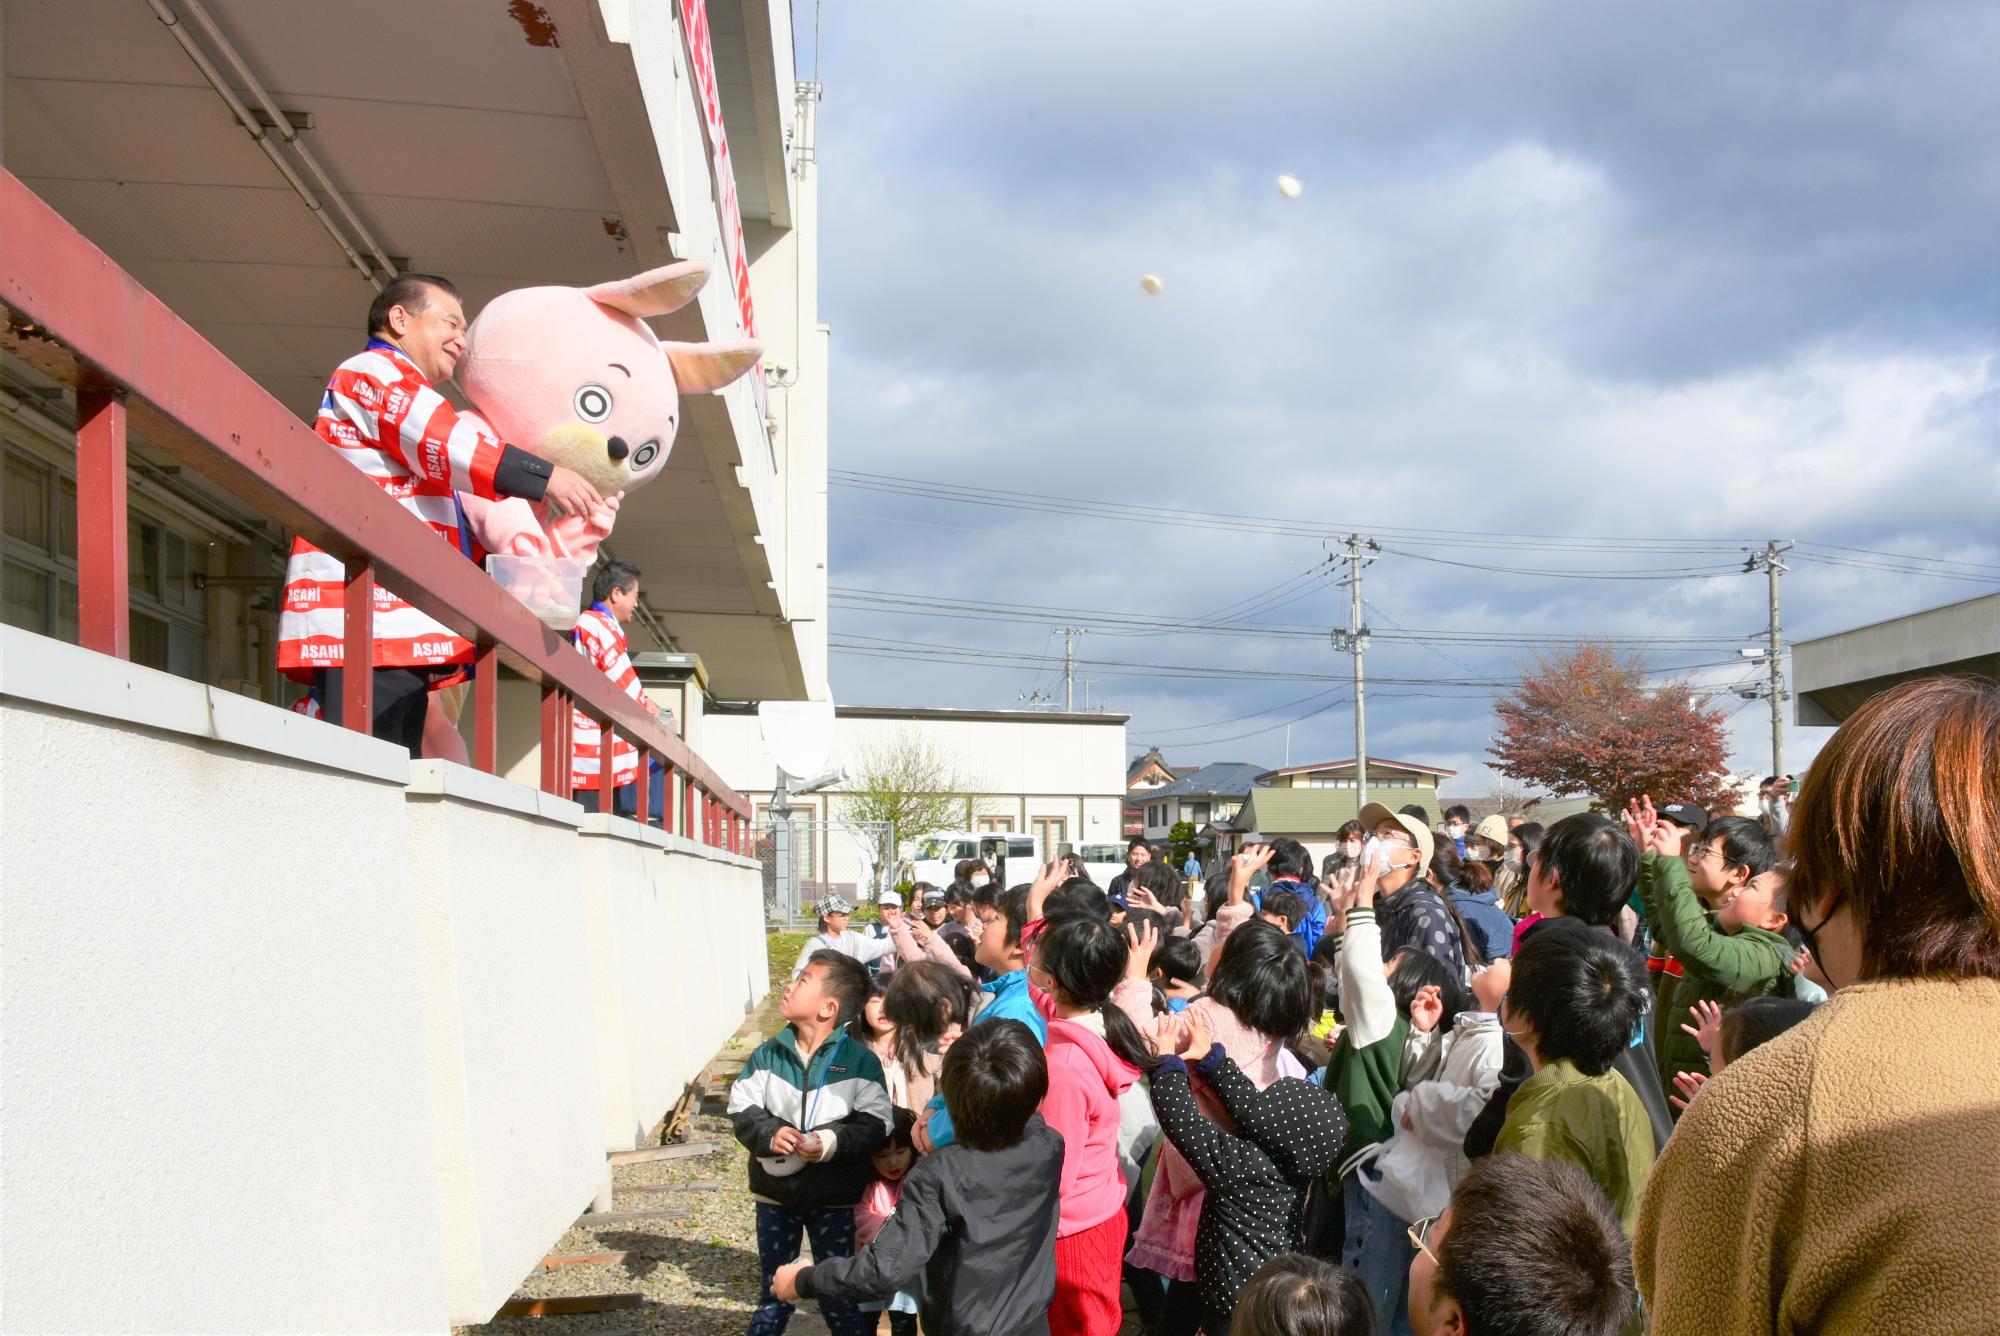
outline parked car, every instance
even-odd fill
[[[952,882],[956,864],[965,859],[982,858],[992,870],[995,882],[1003,886],[1032,879],[1037,869],[1033,835],[1002,832],[945,831],[934,834],[916,842],[913,857],[902,865],[902,877],[907,880],[929,882],[942,888]]]

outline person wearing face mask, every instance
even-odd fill
[[[1789,905],[1834,993],[1806,1020],[1727,1067],[1689,1105],[1646,1187],[1635,1240],[1637,1279],[1661,1336],[1764,1336],[1809,1330],[1824,1336],[1938,1336],[1994,1329],[1994,1277],[2000,1276],[2000,1196],[1991,1185],[2000,1154],[2000,1088],[1992,1061],[2000,1001],[2000,686],[1976,679],[1930,676],[1871,697],[1839,728],[1811,764],[1791,816]]]
[[[1366,833],[1360,820],[1346,822],[1335,834],[1335,848],[1321,860],[1322,888],[1337,902],[1350,895],[1360,871],[1360,861],[1366,838]]]
[[[1470,809],[1463,805],[1453,805],[1445,810],[1443,833],[1453,844],[1461,859],[1466,856],[1466,840],[1472,829]]]
[[[1362,809],[1360,820],[1376,842],[1375,857],[1383,867],[1375,881],[1377,918],[1382,928],[1382,949],[1385,960],[1406,947],[1423,951],[1444,961],[1461,981],[1467,977],[1467,958],[1460,922],[1439,893],[1423,876],[1436,850],[1432,832],[1417,818],[1389,811],[1382,803],[1371,803]],[[1364,876],[1375,869],[1364,868]]]

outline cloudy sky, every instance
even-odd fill
[[[1460,769],[1448,792],[1484,792],[1493,692],[1533,648],[1492,639],[1584,634],[1663,639],[1646,661],[1725,690],[1751,676],[1735,652],[1766,625],[1766,579],[1740,571],[1746,547],[1774,537],[1804,542],[1783,584],[1787,635],[1803,638],[2000,589],[2000,82],[1990,77],[2000,12],[1988,2],[1615,6],[1475,0],[1230,5],[837,0],[820,23],[823,316],[832,326],[832,677],[839,701],[1010,707],[1035,690],[1061,697],[1058,624],[1083,626],[1080,700],[1129,714],[1132,751],[1157,742],[1174,760],[1284,761],[1300,762],[1352,755],[1351,694],[1324,628],[1347,623],[1348,595],[1325,565],[1330,535],[1375,534],[1385,550],[1367,571],[1370,753]],[[1768,707],[1728,695],[1735,767],[1767,768]],[[1787,760],[1802,767],[1826,731],[1793,730]],[[813,60],[812,7],[797,5],[802,74]],[[1280,172],[1304,183],[1296,201],[1273,188]],[[1923,556],[1914,566],[1841,548]]]

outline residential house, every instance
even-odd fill
[[[1287,837],[1304,843],[1317,861],[1333,851],[1335,833],[1347,822],[1357,818],[1360,806],[1353,758],[1286,768],[1257,774],[1235,823],[1244,830],[1256,830],[1266,838]],[[1372,757],[1367,760],[1368,799],[1396,809],[1412,803],[1424,807],[1434,827],[1442,817],[1437,788],[1439,780],[1457,775],[1453,770]]]
[[[1144,824],[1142,810],[1135,796],[1173,782],[1178,777],[1176,772],[1167,762],[1156,747],[1132,759],[1128,767],[1126,783],[1128,798],[1122,813],[1121,834],[1128,839],[1142,833]]]
[[[1250,762],[1218,762],[1187,771],[1172,782],[1137,795],[1142,833],[1150,842],[1165,843],[1174,825],[1185,820],[1204,832],[1204,842],[1214,843],[1217,832],[1209,827],[1235,829],[1237,814],[1253,787],[1262,768]]]

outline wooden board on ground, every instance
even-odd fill
[[[552,1254],[545,1257],[539,1265],[545,1270],[554,1270],[567,1267],[598,1264],[613,1265],[624,1263],[636,1255],[628,1251],[609,1251],[575,1254]]]
[[[662,1194],[715,1191],[723,1190],[727,1186],[722,1180],[698,1180],[684,1183],[668,1184],[641,1184],[616,1186],[615,1193]]]
[[[644,1296],[636,1291],[572,1296],[559,1296],[536,1299],[513,1299],[502,1305],[494,1317],[541,1316],[590,1313],[642,1307]]]
[[[688,1218],[691,1212],[687,1210],[662,1208],[649,1210],[596,1212],[583,1214],[576,1222],[582,1226],[591,1227],[608,1224],[652,1220],[676,1220]]]
[[[651,1147],[610,1153],[609,1160],[611,1165],[616,1166],[674,1160],[696,1157],[714,1153],[719,1147],[717,1142],[694,1142],[678,1145]]]

